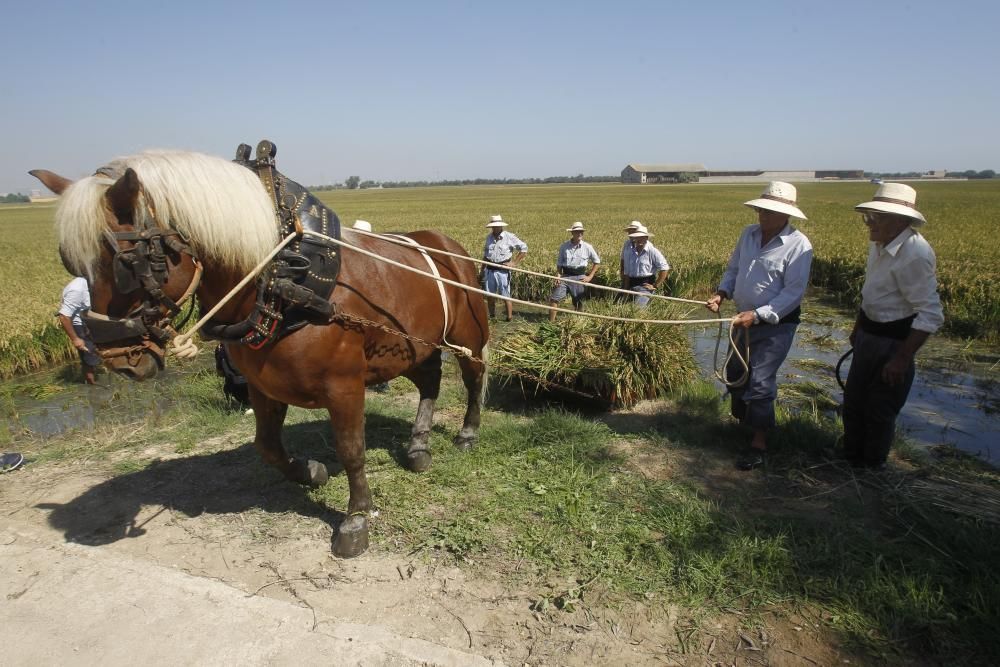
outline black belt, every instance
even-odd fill
[[[628,289],[647,283],[655,286],[655,276],[651,275],[646,276],[642,276],[636,277],[627,276],[628,282]]]
[[[588,268],[584,267],[568,267],[562,266],[558,268],[562,275],[567,276],[578,276],[586,274]]]
[[[916,314],[901,319],[888,322],[877,322],[869,318],[864,311],[859,309],[859,327],[867,334],[899,340],[903,340],[907,338],[911,329],[912,322],[916,319]]]
[[[508,272],[509,274],[510,268],[500,268],[492,266],[486,266],[485,268],[490,270],[497,271]],[[512,260],[508,259],[501,262],[492,262],[495,264],[507,264]],[[484,258],[484,261],[491,261],[485,258]]]
[[[801,306],[797,306],[795,309],[787,314],[779,320],[778,324],[796,323],[796,324],[800,323],[801,310]]]

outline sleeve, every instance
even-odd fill
[[[73,284],[71,283],[65,287],[62,293],[61,302],[58,314],[63,315],[67,317],[72,318],[82,309],[83,305],[82,301]]]
[[[801,302],[808,284],[813,254],[812,247],[808,244],[789,256],[788,262],[784,268],[783,288],[768,304],[758,307],[755,311],[761,320],[769,324],[777,324],[781,318],[793,311]]]
[[[657,248],[653,266],[654,274],[664,270],[669,271],[671,267],[663,252]]]
[[[729,260],[723,276],[717,291],[725,292],[729,298],[733,297],[740,260],[740,250],[746,230],[744,230],[740,237],[732,254]]]
[[[589,252],[590,259],[593,264],[600,264],[601,260],[599,255],[594,247],[591,245],[589,246],[590,254]]]
[[[938,292],[935,272],[936,264],[934,257],[921,256],[894,270],[893,275],[897,285],[904,299],[911,305],[917,316],[913,323],[912,328],[932,334],[940,328],[944,321],[943,311]]]
[[[518,237],[514,236],[514,241],[513,245],[521,252],[528,253],[528,248],[527,244]]]
[[[488,258],[489,240],[489,234],[483,244],[482,258],[486,259]]]

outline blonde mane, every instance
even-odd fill
[[[177,230],[187,237],[198,256],[238,270],[249,270],[268,254],[279,241],[274,206],[255,173],[243,167],[221,158],[190,152],[156,150],[114,160],[107,168],[118,174],[130,166],[138,176],[143,192],[137,203],[136,220],[148,216],[147,201],[160,224]],[[61,252],[69,268],[78,274],[92,277],[107,227],[105,194],[114,181],[102,175],[94,175],[75,182],[63,194],[55,217],[57,235]]]

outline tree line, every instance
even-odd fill
[[[309,189],[317,191],[339,189],[362,189],[375,187],[392,188],[439,186],[486,185],[554,184],[573,183],[619,182],[620,176],[586,176],[579,174],[575,176],[557,176],[541,178],[513,178],[491,179],[483,178],[443,180],[395,181],[384,181],[362,180],[357,176],[350,176],[341,184],[309,186]]]
[[[990,169],[978,171],[974,170],[956,171],[946,171],[945,177],[950,178],[983,179],[992,179],[997,177],[996,171]],[[884,172],[865,172],[865,176],[871,178],[883,178],[887,179],[898,178],[919,178],[925,176],[927,172],[920,172],[913,171],[909,172],[896,172],[892,173]]]

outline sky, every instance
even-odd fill
[[[25,172],[40,167],[77,179],[114,158],[152,148],[176,148],[232,157],[238,143],[276,142],[280,171],[304,185],[333,184],[357,174],[363,180],[424,180],[618,174],[629,163],[702,163],[710,169],[864,169],[871,172],[1000,169],[1000,3],[991,1],[691,2],[646,1],[504,2],[294,2],[188,2],[78,2],[5,0],[0,45],[0,193],[42,187]]]

